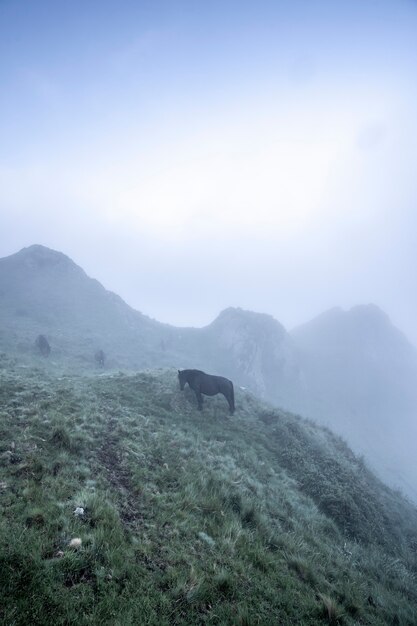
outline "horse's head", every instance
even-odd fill
[[[183,391],[186,382],[187,382],[185,370],[178,370],[178,377],[181,391],[182,389]]]

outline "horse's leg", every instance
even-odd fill
[[[197,400],[198,406],[198,410],[202,410],[203,404],[203,398],[201,393],[199,390],[195,390],[195,392]]]
[[[223,393],[223,394],[227,401],[228,402],[230,415],[233,415],[235,410],[234,399],[234,394],[233,387],[231,390],[226,393]]]

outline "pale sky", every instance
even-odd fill
[[[209,323],[228,305],[271,314],[289,329],[333,306],[349,307],[374,301],[417,346],[417,3],[411,0],[289,0],[282,2],[82,1],[0,0],[0,257],[6,256],[36,242],[66,253],[88,273],[140,311],[168,324],[201,326]]]

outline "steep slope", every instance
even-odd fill
[[[396,482],[409,493],[417,497],[417,465],[413,444],[417,436],[417,352],[402,333],[392,325],[388,317],[374,305],[356,307],[348,311],[333,309],[293,331],[291,336],[299,351],[299,358],[305,380],[305,394],[298,406],[293,407],[328,424],[346,437],[356,450],[365,454],[384,477]]]
[[[415,576],[417,572],[417,510],[381,484],[336,436],[308,421],[259,403],[251,394],[238,392],[236,417],[227,419],[224,398],[210,398],[203,413],[196,411],[194,394],[179,391],[175,370],[133,375],[110,375],[85,378],[46,376],[45,371],[22,369],[3,359],[0,363],[0,465],[2,473],[0,496],[3,513],[0,523],[0,581],[2,588],[0,618],[4,623],[41,625],[106,623],[162,625],[187,624],[332,624],[417,624]]]

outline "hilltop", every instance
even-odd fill
[[[380,482],[340,439],[321,426],[258,401],[251,393],[236,389],[237,416],[229,419],[223,397],[208,398],[203,413],[197,412],[193,393],[179,391],[175,370],[158,370],[132,374],[106,374],[89,377],[48,375],[44,370],[26,368],[3,357],[0,369],[1,416],[1,503],[4,511],[0,528],[0,576],[2,591],[1,621],[16,624],[150,624],[288,624],[416,624],[417,510]],[[79,547],[69,545],[74,537],[81,540]]]
[[[23,358],[33,357],[33,345],[35,337],[41,333],[47,336],[52,348],[53,359],[65,367],[81,371],[94,364],[94,353],[99,347],[109,354],[110,366],[141,367],[146,364],[153,347],[159,344],[164,335],[164,325],[156,322],[129,307],[119,296],[108,291],[97,281],[88,277],[83,270],[64,254],[38,245],[33,245],[15,254],[0,260],[0,292],[2,297],[0,311],[2,326],[1,340],[4,349],[17,353]]]

